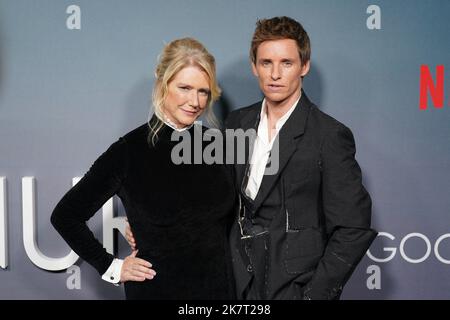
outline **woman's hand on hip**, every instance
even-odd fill
[[[130,255],[125,258],[122,266],[120,280],[122,282],[132,281],[136,281],[141,282],[147,280],[145,279],[151,280],[157,274],[152,268],[151,270],[152,264],[145,260],[136,257],[138,250],[134,250]]]

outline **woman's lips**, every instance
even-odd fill
[[[193,116],[197,115],[198,111],[191,111],[183,109],[181,109],[185,114],[189,116]]]

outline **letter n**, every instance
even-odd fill
[[[426,110],[428,106],[428,97],[427,93],[429,90],[434,106],[437,108],[442,108],[444,103],[444,65],[438,65],[436,68],[436,85],[434,82],[428,66],[426,65],[421,65],[420,74],[420,93],[419,110]]]

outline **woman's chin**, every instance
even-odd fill
[[[187,117],[184,117],[180,123],[184,126],[189,126],[193,124],[198,118],[198,116],[191,116]]]

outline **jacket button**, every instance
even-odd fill
[[[253,272],[253,268],[252,265],[249,264],[247,267],[247,271],[250,273]]]

